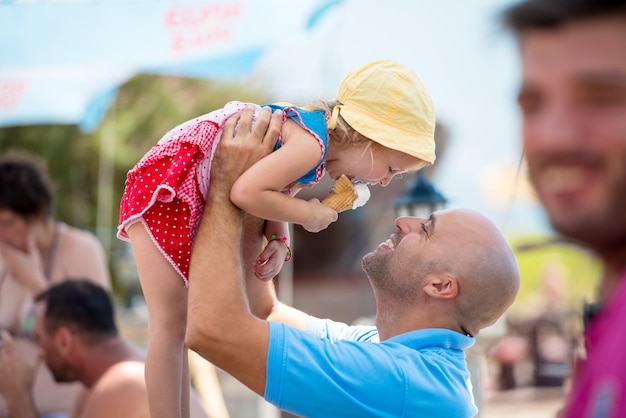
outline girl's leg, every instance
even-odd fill
[[[186,324],[187,292],[182,279],[157,248],[142,223],[138,222],[130,227],[128,231],[149,316],[147,357],[145,368],[145,375],[150,413],[151,418],[188,418],[189,389],[183,390],[184,385],[189,385],[188,374],[184,372],[183,361],[187,360],[184,338]],[[186,374],[188,381],[182,381]],[[186,393],[186,400],[181,396]],[[182,416],[184,410],[188,415]]]

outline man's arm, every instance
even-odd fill
[[[251,313],[245,293],[244,273],[242,251],[243,212],[230,202],[230,190],[235,179],[256,161],[271,152],[280,128],[281,114],[269,115],[269,110],[260,112],[253,131],[250,130],[252,115],[250,110],[244,111],[240,118],[235,117],[228,120],[213,163],[210,187],[203,216],[194,243],[189,274],[188,317],[186,342],[189,347],[211,362],[229,373],[260,395],[264,394],[266,379],[266,362],[269,339],[269,325]],[[232,132],[239,119],[237,134],[234,138]]]
[[[258,279],[254,273],[253,266],[254,261],[260,252],[263,244],[262,240],[263,221],[253,216],[246,215],[244,219],[243,243],[243,260],[246,282],[246,289],[251,312],[259,318],[272,321],[285,323],[293,327],[303,330],[305,329],[308,316],[309,315],[292,307],[282,304],[277,297],[273,280],[265,281]]]
[[[37,418],[37,414],[31,394],[31,390],[34,377],[34,371],[19,358],[15,352],[13,341],[8,332],[2,330],[2,346],[0,346],[0,395],[4,397],[11,417],[16,418]]]

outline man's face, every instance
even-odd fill
[[[480,246],[489,232],[485,230],[485,220],[475,212],[456,209],[434,212],[429,219],[414,217],[401,217],[396,220],[396,233],[363,258],[362,265],[375,289],[391,292],[400,298],[404,297],[413,298],[419,286],[415,286],[422,278],[439,268],[450,268],[453,259],[472,252],[472,246]]]
[[[408,291],[411,281],[419,280],[416,274],[424,270],[423,265],[430,259],[434,258],[431,240],[433,236],[435,227],[439,219],[438,214],[433,214],[430,219],[414,217],[401,217],[396,220],[397,232],[362,259],[362,266],[373,286],[374,290],[381,290],[386,293],[401,297],[414,298],[414,293]]]
[[[623,244],[626,239],[626,18],[610,17],[571,23],[555,30],[532,30],[523,34],[520,40],[523,80],[519,95],[519,102],[523,118],[523,140],[530,178],[555,229],[565,235],[584,242],[598,249]]]
[[[59,343],[54,335],[49,334],[45,326],[45,303],[38,303],[36,308],[34,330],[35,338],[40,350],[40,354],[50,371],[55,381],[60,383],[65,382],[74,382],[76,379],[69,363],[64,358],[58,347]]]

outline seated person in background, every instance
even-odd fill
[[[40,348],[42,357],[57,382],[81,382],[85,389],[77,398],[71,418],[145,418],[149,417],[144,371],[145,353],[120,337],[114,320],[114,308],[109,294],[102,288],[87,280],[67,280],[51,287],[36,297],[35,324],[35,337]],[[30,389],[32,382],[32,369],[17,357],[16,348],[10,334],[2,331],[3,344],[0,348],[0,392],[7,400],[11,418],[33,418],[37,417]],[[207,418],[197,398],[192,397],[191,414],[192,418]]]
[[[474,211],[457,209],[435,212],[430,218],[404,217],[396,219],[396,233],[363,258],[362,266],[373,288],[377,303],[376,327],[348,325],[312,317],[278,301],[271,281],[258,281],[250,265],[262,247],[262,221],[246,215],[229,200],[231,185],[249,165],[270,151],[275,139],[277,118],[260,119],[250,130],[251,113],[243,112],[236,132],[233,136],[234,119],[226,123],[211,174],[212,184],[193,249],[190,269],[187,340],[189,347],[280,408],[303,417],[470,417],[475,415],[464,350],[474,343],[474,336],[483,328],[494,323],[512,303],[519,288],[519,269],[513,252],[498,228],[486,217]]]
[[[0,155],[0,328],[12,334],[18,356],[34,368],[38,355],[38,347],[32,339],[33,313],[33,297],[53,284],[58,283],[69,277],[86,277],[105,288],[110,289],[110,277],[105,254],[101,244],[92,233],[68,225],[56,219],[53,213],[54,195],[44,168],[44,162],[33,155],[11,151]],[[41,364],[35,371],[32,394],[38,414],[68,413],[80,388],[79,384],[57,385],[45,365]],[[0,418],[9,418],[4,399],[0,395]]]

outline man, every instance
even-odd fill
[[[376,327],[354,327],[315,318],[278,302],[271,282],[262,282],[254,278],[252,261],[261,248],[261,221],[246,218],[229,200],[230,187],[239,174],[270,150],[281,122],[274,117],[266,134],[269,113],[262,113],[250,132],[252,112],[245,111],[238,123],[237,134],[233,137],[234,118],[228,121],[213,165],[211,189],[192,255],[190,275],[188,324],[186,340],[189,347],[282,409],[306,417],[418,417],[469,417],[475,414],[463,350],[472,345],[479,330],[495,322],[513,301],[519,286],[519,273],[515,257],[501,233],[488,219],[472,211],[452,210],[437,212],[429,219],[399,218],[396,222],[397,232],[363,259],[363,267],[372,285],[377,301]]]
[[[144,373],[145,354],[120,337],[114,319],[113,305],[107,291],[88,280],[67,280],[51,287],[36,297],[35,328],[35,337],[40,349],[41,355],[56,381],[60,383],[80,381],[86,389],[78,398],[71,416],[75,418],[137,418],[149,416]],[[11,418],[34,418],[38,416],[34,406],[34,400],[29,389],[32,383],[33,371],[17,357],[10,333],[2,331],[3,344],[0,348],[0,392],[6,397]],[[207,418],[196,398],[192,404],[192,417]]]
[[[587,362],[577,365],[564,413],[565,417],[626,417],[626,357],[622,354],[626,339],[626,210],[626,0],[528,0],[507,10],[503,16],[504,21],[517,37],[521,59],[522,73],[519,102],[523,120],[523,141],[530,178],[555,230],[561,234],[586,246],[595,252],[603,263],[604,272],[599,289],[599,310],[591,320],[586,331]]]

